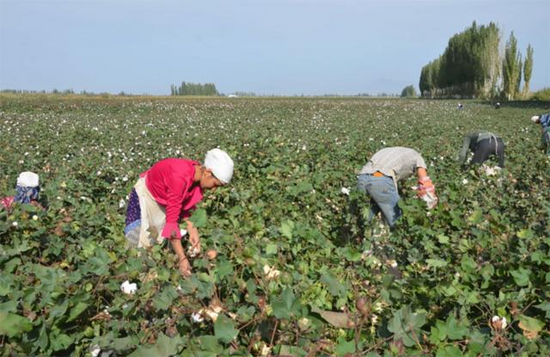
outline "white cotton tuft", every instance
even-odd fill
[[[127,280],[121,284],[121,289],[123,293],[131,295],[135,293],[137,290],[137,284],[135,283],[131,283]]]

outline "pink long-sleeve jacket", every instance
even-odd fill
[[[147,188],[157,203],[166,207],[166,223],[161,235],[166,238],[174,238],[181,239],[181,235],[178,223],[181,217],[185,218],[190,216],[190,211],[196,208],[196,204],[202,200],[203,196],[203,191],[199,184],[194,184],[195,165],[200,165],[199,163],[191,160],[173,158],[169,158],[157,162],[151,168],[140,175],[142,177],[146,176],[146,184]]]

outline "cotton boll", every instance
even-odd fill
[[[189,257],[193,258],[195,257],[200,253],[200,249],[198,247],[190,246],[187,252]]]
[[[137,284],[135,283],[131,283],[127,280],[121,284],[121,289],[123,293],[130,295],[134,294],[137,290]]]
[[[100,349],[99,345],[93,345],[91,346],[90,347],[90,352],[92,357],[98,357],[101,351],[101,347]]]
[[[204,318],[201,313],[203,311],[201,310],[198,312],[196,312],[191,315],[191,318],[193,322],[199,323],[204,321]]]

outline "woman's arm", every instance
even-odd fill
[[[174,250],[178,257],[179,261],[178,266],[179,264],[179,269],[183,276],[186,277],[191,276],[192,272],[191,266],[186,256],[181,243],[181,239],[176,239],[174,238],[169,240]]]

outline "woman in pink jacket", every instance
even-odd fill
[[[179,270],[186,277],[191,275],[191,267],[183,249],[181,242],[182,234],[185,230],[180,230],[179,223],[182,218],[186,222],[186,231],[189,235],[191,246],[189,250],[194,254],[198,254],[201,248],[198,230],[188,218],[198,202],[202,200],[204,190],[214,190],[218,187],[229,183],[233,175],[234,163],[227,153],[219,149],[214,149],[207,152],[204,165],[191,160],[172,158],[165,159],[156,163],[148,170],[141,174],[139,179],[131,192],[127,209],[125,235],[130,245],[136,247],[148,247],[155,243],[161,243],[165,239],[169,240],[179,259]]]

